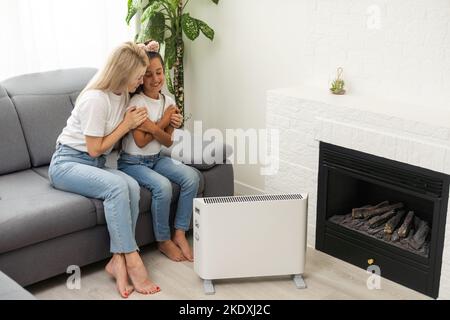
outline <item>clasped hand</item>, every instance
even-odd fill
[[[171,126],[177,129],[177,128],[181,127],[183,119],[183,118],[178,107],[174,105],[172,105],[168,107],[164,114],[164,117],[168,117]]]

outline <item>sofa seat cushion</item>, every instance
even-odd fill
[[[95,209],[91,201],[82,196],[53,189],[47,180],[32,170],[26,170],[0,177],[0,253],[3,253],[71,233],[93,227],[97,224]]]
[[[151,192],[144,188],[141,188],[141,193],[140,198],[139,209],[141,213],[146,213],[150,212],[151,204]],[[92,202],[95,208],[97,219],[97,223],[101,225],[106,224],[103,205],[103,201],[98,199],[90,199]],[[199,187],[197,196],[200,197],[203,195],[205,183],[205,179],[203,174],[197,169],[193,168],[198,174],[200,179],[199,183]],[[107,158],[107,166],[113,168],[117,168],[117,151],[113,151]],[[41,167],[31,169],[37,174],[48,180],[48,166],[43,166]],[[180,187],[176,184],[172,183],[172,203],[176,202],[179,197]]]

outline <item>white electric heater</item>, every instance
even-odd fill
[[[194,199],[193,213],[194,231],[194,270],[204,281],[205,294],[214,294],[213,280],[265,276],[293,275],[295,284],[299,288],[307,288],[302,276],[305,266],[307,219],[307,194],[284,194],[280,195],[269,195],[198,198]]]

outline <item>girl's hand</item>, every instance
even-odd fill
[[[172,105],[168,107],[164,113],[163,117],[167,122],[167,123],[171,121],[171,119],[172,115],[180,112],[180,110],[174,105]]]
[[[173,113],[171,116],[170,121],[170,125],[176,129],[180,128],[182,124],[183,118],[181,114],[179,113]]]
[[[168,107],[164,113],[164,116],[166,116],[166,115],[170,117],[172,114],[176,113],[180,113],[180,111],[176,105],[172,105]]]
[[[134,129],[141,125],[147,118],[147,112],[146,108],[143,107],[139,108],[135,107],[131,107],[126,113],[124,119],[124,121],[127,125],[129,129],[130,130]]]

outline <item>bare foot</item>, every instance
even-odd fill
[[[163,241],[158,243],[158,247],[160,251],[164,254],[170,259],[174,261],[178,262],[186,260],[186,259],[183,254],[179,247],[171,240],[166,240],[168,241]]]
[[[143,263],[141,258],[137,252],[125,254],[126,266],[128,274],[134,286],[136,291],[143,294],[153,294],[161,291],[160,287],[151,281],[148,276],[147,271]]]
[[[114,254],[110,261],[106,266],[105,269],[111,276],[115,278],[117,288],[120,294],[124,298],[128,298],[133,291],[134,290],[133,286],[129,284],[128,279],[127,271],[125,262],[125,258],[120,254]]]
[[[191,247],[190,246],[185,236],[185,231],[177,229],[172,239],[175,244],[180,248],[184,256],[188,261],[193,262],[194,260]]]

